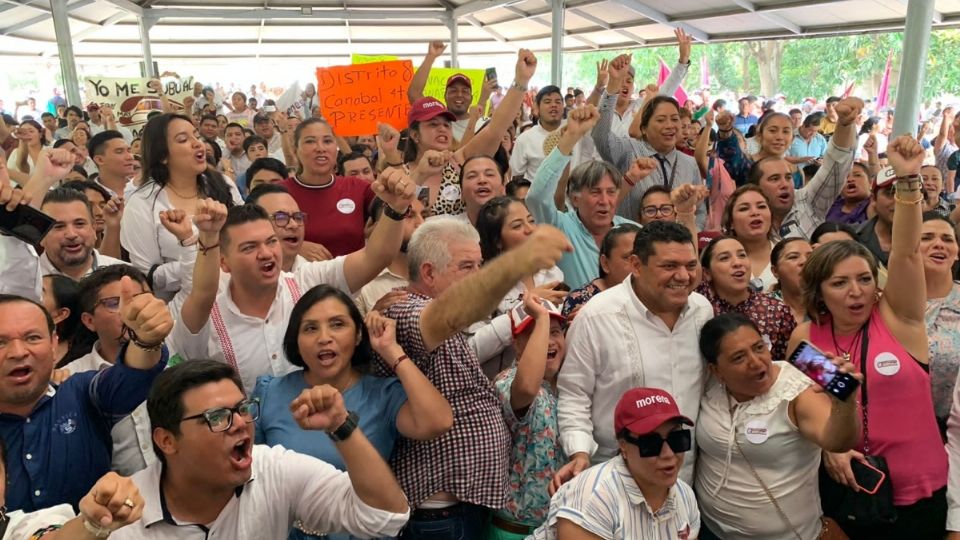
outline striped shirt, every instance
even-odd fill
[[[693,490],[680,479],[672,488],[664,505],[654,513],[648,505],[620,455],[610,460],[587,469],[562,487],[552,498],[547,521],[532,534],[532,540],[557,540],[557,521],[562,518],[605,540],[666,540],[670,539],[685,540],[699,537],[700,516]]]

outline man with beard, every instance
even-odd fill
[[[386,307],[377,303],[383,299],[387,306],[405,297],[407,292],[394,290],[406,286],[409,282],[409,271],[407,253],[408,244],[414,232],[426,219],[427,210],[419,199],[413,199],[410,209],[405,216],[403,238],[400,250],[394,257],[390,264],[375,278],[361,289],[355,301],[363,315],[377,307],[380,311]],[[382,200],[375,199],[371,209],[371,220],[367,230],[370,231],[377,222],[383,219],[384,207]]]
[[[190,360],[205,358],[218,360],[236,367],[246,391],[251,391],[259,375],[283,375],[298,368],[286,360],[283,350],[283,338],[290,315],[301,294],[320,284],[327,284],[352,295],[377,276],[391,261],[402,245],[405,218],[414,195],[415,183],[397,169],[388,169],[372,186],[374,192],[389,206],[362,249],[334,259],[301,264],[291,273],[282,270],[284,248],[274,224],[284,219],[275,212],[272,216],[260,206],[249,204],[232,207],[219,226],[205,232],[205,224],[226,210],[221,204],[207,200],[200,201],[194,220],[201,232],[194,238],[191,220],[180,209],[160,212],[161,223],[184,244],[194,243],[198,249],[185,251],[182,262],[183,285],[174,302],[181,307],[170,339],[171,349]],[[230,276],[220,287],[221,269]]]
[[[30,511],[66,503],[76,505],[100,477],[109,470],[112,450],[110,430],[114,423],[131,412],[145,399],[154,379],[165,367],[167,355],[163,342],[173,326],[173,320],[163,301],[143,292],[140,286],[125,276],[120,283],[116,304],[121,321],[128,329],[129,343],[120,348],[114,365],[107,369],[74,375],[57,387],[50,383],[58,342],[52,318],[35,299],[40,292],[28,284],[20,290],[26,296],[0,295],[0,438],[5,442],[8,456],[17,456],[7,462],[6,505],[10,510]],[[23,193],[5,184],[0,189],[0,204],[14,209],[22,201]],[[2,292],[11,292],[12,280],[6,278],[18,272],[5,268]],[[11,237],[0,237],[3,250],[8,254],[17,247]]]
[[[525,131],[517,137],[510,159],[510,168],[514,177],[521,176],[532,182],[539,167],[546,156],[545,143],[561,126],[565,115],[564,98],[557,86],[551,85],[543,88],[536,95],[535,102],[540,114],[538,124]],[[580,161],[576,154],[572,161],[576,164]]]
[[[468,110],[473,101],[472,83],[468,76],[457,72],[447,80],[444,100],[447,110],[456,116],[457,120],[451,123],[451,127],[455,141],[462,141],[469,121]],[[446,45],[439,41],[434,41],[429,44],[428,52],[422,63],[413,76],[408,89],[408,98],[411,104],[424,97],[424,90],[429,78],[429,73],[434,63],[445,51]]]

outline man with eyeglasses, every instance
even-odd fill
[[[287,538],[295,522],[302,528],[330,532],[345,532],[358,537],[395,537],[410,515],[406,499],[391,471],[358,427],[356,417],[347,411],[339,391],[329,385],[307,389],[291,404],[296,420],[302,429],[323,430],[330,435],[348,470],[342,473],[320,460],[277,447],[254,445],[254,424],[259,418],[259,403],[247,398],[238,375],[230,366],[211,360],[194,360],[171,368],[158,377],[146,406],[154,428],[153,441],[159,462],[132,477],[145,501],[142,519],[111,535],[114,539],[158,540],[188,538],[251,540]]]
[[[128,342],[118,347],[115,364],[103,370],[80,373],[58,385],[50,383],[58,342],[52,317],[32,296],[0,295],[0,437],[7,445],[7,456],[17,456],[7,461],[6,505],[9,509],[31,511],[66,503],[75,505],[110,468],[112,451],[111,428],[144,401],[155,378],[166,366],[167,352],[164,341],[173,326],[173,319],[164,302],[143,291],[141,285],[124,276],[119,283],[115,305]],[[0,203],[15,208],[21,197],[7,186],[0,189]],[[8,277],[20,271],[3,271],[5,289]]]
[[[283,186],[276,184],[264,184],[251,191],[246,203],[258,205],[266,211],[273,226],[281,245],[283,256],[282,268],[284,272],[294,272],[302,265],[308,262],[299,252],[304,240],[304,226],[308,217],[307,213],[301,211],[296,201]]]
[[[532,534],[533,540],[597,537],[615,540],[650,538],[685,540],[697,538],[700,530],[700,514],[692,488],[678,477],[686,452],[692,449],[691,420],[682,415],[673,397],[666,391],[653,388],[633,388],[624,393],[617,404],[614,414],[613,428],[617,436],[618,454],[610,460],[587,469],[559,489],[551,501],[547,522]]]
[[[283,352],[283,339],[290,313],[302,293],[319,284],[328,284],[352,295],[374,278],[391,262],[402,243],[405,216],[414,196],[416,186],[403,171],[391,169],[379,177],[371,188],[387,205],[385,216],[374,229],[363,249],[334,259],[301,264],[291,273],[282,268],[284,247],[276,223],[286,223],[285,232],[297,225],[296,212],[271,215],[259,205],[247,204],[227,209],[218,203],[201,200],[194,218],[200,232],[193,250],[186,251],[182,262],[183,286],[174,301],[180,314],[171,337],[171,349],[187,359],[213,358],[235,366],[247,392],[252,390],[259,375],[281,376],[295,369]],[[193,240],[190,220],[179,210],[160,213],[161,222],[174,236],[188,244]],[[220,269],[230,275],[220,287]]]
[[[670,196],[671,190],[661,185],[653,185],[643,193],[640,203],[640,208],[639,223],[644,226],[654,221],[673,221],[677,212]]]

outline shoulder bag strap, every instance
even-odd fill
[[[869,368],[867,361],[867,357],[869,341],[868,335],[869,331],[869,320],[861,330],[860,370],[863,377],[863,382],[861,386],[861,406],[863,418],[863,426],[864,454],[869,455],[868,428],[868,411],[867,407],[868,401],[868,384],[867,375]]]
[[[740,454],[748,466],[752,474],[757,481],[783,521],[798,540],[803,540],[801,536],[780,506],[777,500],[774,496],[744,453],[739,442],[736,437],[736,433],[733,433],[734,441]]]

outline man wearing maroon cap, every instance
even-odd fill
[[[468,110],[473,100],[472,84],[469,78],[460,72],[452,76],[447,80],[444,100],[447,109],[456,117],[450,122],[454,137],[457,141],[462,140],[469,120],[468,115]],[[424,89],[429,78],[429,73],[436,59],[442,55],[446,48],[445,44],[438,41],[430,42],[427,54],[411,80],[408,90],[408,98],[412,104],[424,97]]]
[[[614,416],[614,429],[617,435],[619,454],[610,460],[587,469],[558,489],[551,502],[547,521],[531,535],[534,540],[561,540],[597,537],[613,540],[656,538],[687,540],[697,538],[700,530],[700,516],[693,490],[678,477],[685,454],[692,446],[691,431],[684,426],[693,426],[693,421],[681,414],[673,397],[665,391],[652,388],[633,388],[623,394],[616,406]]]

